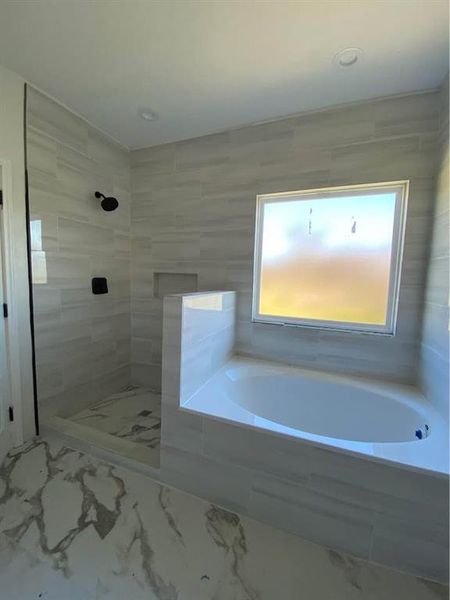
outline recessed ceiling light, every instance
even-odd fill
[[[335,56],[333,60],[334,64],[345,69],[354,65],[362,58],[363,54],[363,50],[359,48],[355,47],[349,47],[351,48],[346,48],[338,52]]]
[[[150,121],[155,121],[159,118],[156,112],[155,112],[150,109],[144,108],[138,110],[138,114],[143,120]]]

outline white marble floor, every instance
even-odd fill
[[[113,395],[66,418],[68,420],[79,425],[101,433],[110,435],[127,442],[130,447],[137,445],[145,448],[146,463],[159,465],[160,434],[161,424],[161,409],[160,396],[146,389],[130,386],[126,390]]]
[[[305,541],[242,516],[234,514],[177,490],[163,486],[143,475],[102,462],[48,438],[38,440],[10,454],[0,469],[0,599],[5,600],[125,600],[370,600],[445,600],[449,590],[439,585],[360,561]]]

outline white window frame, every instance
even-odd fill
[[[395,332],[397,319],[406,219],[409,185],[409,180],[356,185],[352,185],[257,195],[256,212],[253,287],[252,312],[252,322],[333,330],[393,336]],[[309,200],[319,198],[361,195],[365,196],[381,192],[394,192],[396,197],[393,232],[387,312],[386,324],[382,325],[300,318],[295,318],[273,315],[259,314],[259,308],[262,250],[262,241],[264,210],[265,203],[292,200]]]

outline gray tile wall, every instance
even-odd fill
[[[354,105],[167,145],[131,152],[132,208],[131,213],[132,277],[132,376],[134,382],[160,387],[162,299],[154,297],[153,273],[157,272],[198,274],[198,290],[224,289],[237,290],[237,347],[242,352],[304,365],[384,377],[405,381],[414,381],[417,373],[418,339],[421,321],[429,228],[432,214],[434,178],[439,127],[439,93],[427,93]],[[397,336],[387,337],[290,328],[250,323],[256,194],[335,185],[370,183],[408,178],[411,182]]]
[[[202,294],[184,295],[182,299],[181,354],[182,360],[180,377],[181,381],[180,398],[181,402],[187,401],[191,395],[219,370],[229,359],[233,352],[235,337],[235,292],[212,292],[214,293]]]
[[[129,383],[130,369],[130,208],[129,153],[112,142],[75,115],[32,88],[28,85],[27,118],[27,150],[29,181],[30,218],[33,227],[40,223],[43,239],[33,236],[33,295],[34,299],[38,397],[42,412],[75,412],[84,405],[118,390]],[[118,197],[120,207],[113,213],[104,212],[94,194],[96,190]],[[94,296],[91,291],[92,276],[107,276],[110,294]]]
[[[449,419],[449,92],[448,79],[442,91],[441,102],[441,154],[436,185],[436,195],[430,256],[429,261],[424,311],[421,347],[421,362],[420,366],[421,384],[426,394],[440,411],[444,418]]]

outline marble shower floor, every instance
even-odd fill
[[[9,600],[175,600],[445,600],[448,590],[443,586],[358,560],[305,541],[240,515],[229,512],[200,499],[160,484],[144,475],[100,461],[87,454],[66,447],[51,436],[31,443],[11,453],[0,468],[0,599]]]
[[[113,395],[64,419],[77,425],[99,433],[103,442],[110,436],[122,441],[121,445],[113,444],[112,450],[116,450],[122,454],[143,459],[147,463],[154,466],[159,466],[161,415],[160,396],[146,389],[130,386],[126,390]]]

